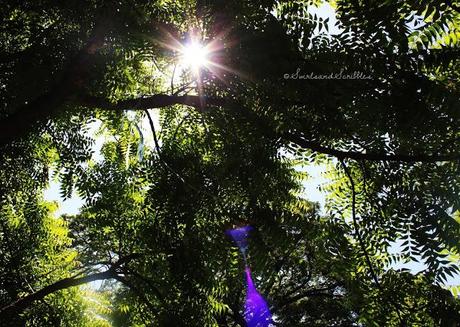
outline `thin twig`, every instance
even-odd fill
[[[152,132],[152,134],[154,141],[155,147],[158,155],[160,155],[160,148],[156,132],[153,120],[148,110],[149,109],[146,109],[144,110],[148,118],[150,127]]]
[[[351,173],[343,160],[339,160],[349,180],[351,186],[352,196],[352,219],[353,225],[358,242],[365,257],[366,262],[370,271],[372,277],[376,285],[381,289],[381,286],[372,264],[363,239],[362,238],[360,233],[356,215],[356,195],[355,184],[353,179]]]
[[[356,212],[356,194],[355,183],[353,179],[352,175],[349,169],[345,163],[343,159],[340,162],[349,180],[351,186],[352,196],[352,217],[353,225],[358,242],[365,257],[365,260],[367,264],[372,277],[380,292],[384,291],[382,287],[375,271],[366,248],[364,241],[359,231],[359,226],[357,221]],[[399,305],[393,301],[390,302],[396,310],[397,315],[401,326],[405,326],[405,322],[401,316],[401,310]]]

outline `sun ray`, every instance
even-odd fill
[[[201,79],[205,76],[212,76],[225,83],[227,82],[227,73],[241,77],[241,78],[250,80],[250,77],[240,71],[225,64],[226,61],[224,57],[226,47],[230,46],[234,43],[225,38],[229,33],[227,30],[219,34],[210,41],[203,37],[202,33],[188,32],[185,41],[175,37],[170,33],[165,33],[168,41],[161,43],[164,47],[177,53],[175,66],[179,76],[188,75],[195,81],[198,94],[202,94],[204,81]]]
[[[209,61],[208,59],[209,49],[198,42],[193,41],[184,46],[181,50],[181,56],[180,60],[181,64],[187,67],[192,69],[192,71],[196,72],[202,67],[206,66]]]

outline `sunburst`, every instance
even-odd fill
[[[198,88],[201,88],[203,82],[202,78],[204,75],[203,73],[206,69],[213,77],[225,82],[225,75],[229,73],[244,77],[244,74],[227,66],[223,62],[228,60],[224,56],[226,51],[224,44],[231,46],[232,42],[224,41],[225,36],[227,36],[228,32],[223,32],[212,40],[205,39],[202,32],[191,31],[187,33],[188,37],[185,41],[181,41],[177,38],[166,32],[167,37],[167,41],[161,43],[167,48],[174,51],[178,56],[173,71],[173,80],[176,72],[181,76],[185,73],[191,73],[196,83]],[[209,77],[211,75],[205,74]]]
[[[195,74],[202,68],[207,66],[211,64],[209,57],[211,51],[208,47],[196,41],[191,41],[191,42],[181,47],[180,52],[180,58],[179,65],[185,68],[190,68]]]

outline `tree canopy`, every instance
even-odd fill
[[[460,251],[460,1],[280,1],[167,0],[137,1],[70,0],[65,2],[5,0],[0,13],[0,277],[0,326],[246,326],[243,304],[245,292],[243,259],[224,231],[235,227],[251,225],[248,256],[257,289],[267,300],[276,326],[459,326],[460,318],[459,288],[451,282],[458,280]],[[44,194],[52,181],[59,183],[62,198],[80,197],[85,203],[77,214],[56,214],[58,203],[46,200]],[[322,167],[328,182],[320,186],[325,198],[324,206],[312,199],[307,184],[315,167]],[[204,54],[199,66],[187,65],[182,57],[194,41]],[[424,266],[419,273],[397,266],[416,262]]]

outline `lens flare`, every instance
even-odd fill
[[[177,56],[175,61],[171,68],[172,75],[171,79],[174,85],[175,75],[177,73],[179,82],[190,77],[196,80],[197,84],[203,83],[202,76],[204,75],[204,81],[211,79],[210,78],[219,80],[226,83],[231,76],[239,76],[246,79],[251,78],[235,67],[228,64],[233,61],[227,55],[232,47],[240,43],[229,40],[230,30],[223,30],[212,38],[206,35],[206,31],[191,28],[190,30],[179,37],[171,33],[168,29],[162,28],[162,34],[158,41],[159,44],[166,49],[172,50]],[[197,85],[197,88],[201,89],[202,85]],[[202,90],[197,90],[199,94]],[[205,70],[206,74],[202,74]]]
[[[244,253],[247,249],[248,247],[248,243],[247,239],[251,230],[254,229],[250,226],[245,226],[236,228],[228,230],[227,229],[227,234],[232,238],[240,250],[240,251]]]
[[[209,49],[205,46],[195,41],[193,41],[181,48],[181,60],[180,58],[181,64],[185,67],[190,68],[194,71],[198,71],[202,67],[206,66],[208,63],[208,59]]]
[[[249,232],[253,229],[250,225],[229,230],[226,233],[232,238],[239,248],[243,256],[245,263],[245,273],[247,288],[244,312],[244,316],[248,327],[268,327],[273,326],[273,319],[266,301],[257,290],[252,279],[250,269],[247,264],[246,259],[246,252],[248,248],[248,240]]]
[[[251,277],[251,273],[250,269],[246,266],[245,273],[246,275],[247,289],[244,315],[248,327],[268,327],[272,326],[273,320],[268,306],[264,298],[260,294],[255,287]]]

